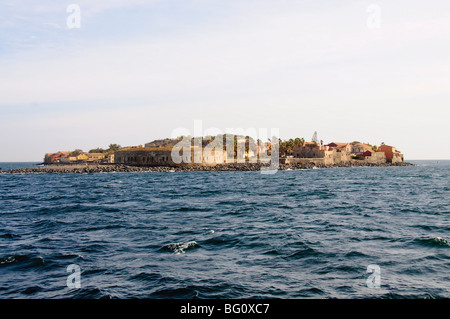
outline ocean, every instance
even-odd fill
[[[0,298],[307,298],[450,298],[450,161],[420,161],[418,166],[394,167],[362,167],[281,171],[274,175],[263,175],[257,172],[100,173],[96,174],[0,174]],[[22,167],[33,167],[34,163],[0,163],[3,170]]]

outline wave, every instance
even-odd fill
[[[281,254],[278,250],[274,249],[267,251],[262,254],[266,255],[279,255]]]
[[[163,278],[160,274],[156,273],[149,273],[141,272],[140,274],[134,275],[130,277],[130,280],[142,282],[151,281],[158,281],[162,279]]]
[[[206,208],[192,207],[188,207],[185,206],[181,207],[169,210],[172,212],[207,212],[212,210],[212,208]]]
[[[210,245],[225,246],[232,247],[236,245],[242,241],[239,238],[227,236],[225,235],[220,235],[222,236],[217,236],[206,240],[201,243],[204,245]]]
[[[110,299],[111,297],[110,295],[103,293],[100,289],[91,287],[87,288],[75,289],[73,289],[67,294],[66,295],[67,297],[75,299]]]
[[[161,250],[165,251],[169,251],[174,253],[177,254],[185,253],[186,250],[190,250],[201,247],[199,246],[197,242],[193,241],[189,241],[189,242],[182,243],[184,242],[174,243],[168,244],[162,247]]]
[[[436,237],[432,238],[423,238],[417,239],[414,241],[421,245],[431,247],[450,247],[450,241],[446,239],[439,237]]]
[[[206,190],[199,192],[199,195],[205,197],[207,197],[209,195],[217,195],[222,193],[223,191],[224,190],[220,190],[216,189],[217,190]]]
[[[95,244],[91,244],[88,246],[82,247],[81,250],[83,252],[90,253],[103,252],[107,250],[108,250],[108,246],[105,244],[106,245],[101,244],[93,243]]]
[[[21,292],[23,294],[28,295],[32,295],[43,290],[43,288],[39,286],[31,286],[33,287],[28,287]]]
[[[0,238],[8,238],[6,239],[20,238],[21,236],[17,234],[10,233],[6,233],[1,235],[0,234]]]
[[[0,298],[98,298],[116,296],[123,298],[217,298],[281,297],[351,298],[396,297],[384,293],[391,292],[402,298],[409,296],[419,298],[430,292],[435,297],[450,297],[444,270],[450,260],[450,226],[429,217],[443,217],[447,210],[445,196],[450,188],[445,177],[436,177],[436,181],[407,177],[423,167],[390,169],[389,175],[379,167],[366,172],[343,169],[315,171],[278,172],[280,178],[260,178],[259,172],[209,173],[205,173],[196,180],[191,173],[154,175],[126,173],[113,175],[28,175],[23,178],[0,176],[0,188],[5,190],[0,196],[3,227],[0,231]],[[375,293],[366,289],[366,265],[381,262],[383,289]],[[78,290],[66,289],[67,266],[73,263],[82,266],[82,287]],[[291,269],[304,267],[301,276],[292,276]],[[387,272],[403,275],[393,281],[388,281]],[[15,188],[7,188],[7,184],[15,184]],[[398,185],[386,189],[385,184]]]
[[[357,251],[351,251],[347,253],[346,252],[345,257],[368,257],[367,255],[361,252]]]
[[[438,237],[428,240],[428,243],[432,246],[450,247],[450,241],[446,239],[439,237]]]
[[[61,254],[55,257],[55,258],[64,260],[67,259],[79,259],[84,260],[84,259],[81,255],[75,254]]]
[[[227,212],[224,214],[231,215],[239,215],[243,213],[236,211],[229,211],[231,212]]]
[[[289,259],[295,259],[304,258],[314,256],[321,254],[315,250],[311,248],[305,248],[307,249],[302,249],[295,252],[286,257]]]
[[[150,294],[150,298],[157,299],[161,298],[166,299],[177,298],[187,299],[210,298],[216,299],[231,298],[236,298],[244,293],[246,289],[237,284],[232,285],[221,281],[211,280],[203,280],[196,283],[189,283],[178,281],[178,283],[173,283],[171,286],[158,288]]]
[[[84,228],[80,228],[80,230],[85,231],[99,231],[103,230],[118,229],[123,228],[126,226],[119,224],[109,224],[111,225],[106,225],[96,226]]]
[[[197,290],[194,289],[196,288],[190,287],[178,287],[174,288],[166,288],[160,289],[156,291],[151,294],[151,298],[161,298],[165,299],[170,298],[194,299],[197,299],[199,294]]]
[[[39,256],[37,257],[32,257],[25,255],[17,255],[15,256],[11,256],[0,258],[0,267],[5,266],[7,266],[19,264],[23,264],[25,268],[32,268],[37,267],[43,265],[45,263],[43,258]]]

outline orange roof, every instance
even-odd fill
[[[304,145],[321,145],[319,143],[311,142],[305,142]]]
[[[361,143],[357,143],[354,145],[358,145],[361,146],[366,149],[372,150],[373,148],[373,147],[367,144]]]
[[[329,143],[329,144],[325,146],[330,146],[332,144],[336,145],[336,147],[346,147],[344,146],[348,145],[348,143],[344,143],[332,142],[333,143]]]

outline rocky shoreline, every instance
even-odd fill
[[[132,166],[120,164],[101,164],[79,165],[51,165],[33,168],[23,168],[4,171],[0,171],[0,173],[7,174],[19,174],[42,173],[64,174],[77,173],[101,173],[124,172],[175,172],[198,171],[258,171],[262,168],[268,168],[268,164],[250,163],[243,163],[239,164],[225,164],[213,166],[181,166],[177,167],[159,166],[146,167],[138,166]],[[353,162],[355,163],[347,163],[331,165],[315,165],[311,163],[306,165],[298,164],[280,164],[278,170],[297,170],[302,169],[325,168],[348,167],[380,167],[403,166],[416,166],[413,164],[404,162],[392,164],[388,163],[382,164],[376,164]]]

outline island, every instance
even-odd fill
[[[357,141],[349,142],[333,142],[326,144],[321,141],[314,140],[307,142],[302,138],[282,140],[275,137],[265,142],[247,136],[229,135],[198,137],[182,136],[172,139],[168,138],[151,142],[144,145],[122,147],[116,144],[110,144],[109,148],[105,150],[98,148],[85,153],[81,150],[69,151],[60,151],[56,153],[46,153],[41,167],[16,169],[2,173],[88,173],[111,172],[166,172],[189,171],[256,171],[266,167],[272,167],[276,160],[276,170],[346,167],[371,166],[409,166],[414,164],[404,162],[404,155],[394,147],[383,143],[378,146]]]

